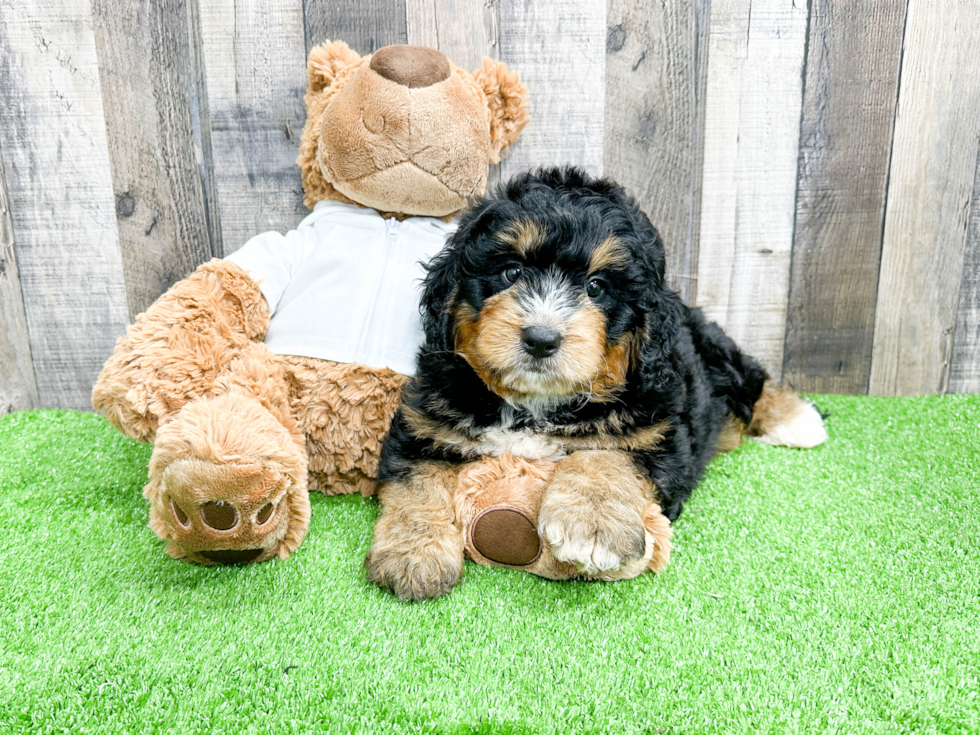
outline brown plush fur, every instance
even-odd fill
[[[263,561],[274,556],[285,558],[301,543],[309,524],[310,507],[306,481],[306,458],[297,432],[290,432],[248,392],[236,389],[213,398],[202,398],[188,404],[175,419],[164,425],[158,434],[150,464],[150,482],[143,491],[151,506],[150,528],[160,537],[168,540],[167,553],[207,564],[217,560],[206,556],[210,549],[258,551],[242,561]],[[217,502],[234,509],[237,522],[231,529],[219,530],[209,525],[204,506]],[[261,522],[256,518],[269,503],[273,506],[272,514]]]
[[[201,552],[211,549],[263,549],[253,561],[287,557],[304,538],[310,520],[307,487],[320,492],[373,494],[381,441],[394,415],[406,377],[393,371],[271,353],[260,341],[268,325],[268,309],[256,284],[235,265],[215,259],[172,288],[131,326],[104,368],[93,393],[93,405],[126,434],[141,441],[156,441],[145,494],[151,505],[151,529],[168,543],[168,554],[212,564]],[[228,532],[215,531],[197,518],[201,507],[217,500],[234,506],[240,518],[252,517],[270,502],[277,508],[275,518],[258,529],[245,523]],[[164,493],[165,472],[176,462],[182,480]],[[188,529],[177,522],[173,502],[193,521]],[[242,478],[251,478],[249,486],[262,492],[241,495]],[[281,474],[286,485],[267,480]],[[266,467],[260,478],[256,474],[258,465]]]
[[[129,437],[155,443],[145,495],[150,502],[150,527],[167,542],[167,553],[207,564],[285,558],[300,545],[309,525],[309,491],[374,494],[381,442],[390,425],[407,378],[390,370],[272,353],[262,344],[271,316],[258,286],[245,272],[229,262],[214,259],[171,288],[131,325],[107,362],[93,390],[93,406]],[[485,187],[488,163],[517,138],[527,121],[527,91],[504,65],[488,59],[474,77],[456,68],[436,50],[397,46],[382,53],[376,68],[342,42],[328,42],[309,52],[306,100],[307,117],[298,158],[308,207],[328,198],[377,208],[383,215],[402,219],[417,213],[448,218]]]
[[[366,496],[375,494],[377,470],[382,440],[387,432],[399,403],[401,387],[409,380],[406,376],[387,369],[374,369],[358,365],[294,356],[282,356],[282,360],[290,390],[290,404],[304,436],[309,460],[309,488],[329,494],[359,493]]]
[[[172,287],[129,327],[105,365],[93,390],[93,406],[124,434],[140,441],[153,442],[158,426],[188,402],[205,394],[240,351],[247,345],[264,337],[269,321],[268,307],[258,288],[244,272],[233,264],[215,259],[199,267],[191,276]]]
[[[491,163],[498,163],[502,151],[517,140],[522,130],[529,120],[526,101],[527,90],[519,80],[517,73],[510,70],[503,64],[485,56],[481,68],[473,72],[472,79],[482,89],[490,107],[491,123]]]

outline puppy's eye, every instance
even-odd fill
[[[517,264],[512,264],[505,268],[502,275],[503,280],[508,284],[512,284],[519,280],[523,273],[523,268]]]
[[[591,278],[586,285],[586,293],[590,298],[595,299],[601,296],[605,291],[605,285],[599,278]]]

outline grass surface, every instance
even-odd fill
[[[980,396],[913,399],[820,397],[832,440],[814,451],[797,451],[752,444],[717,460],[676,526],[674,559],[665,574],[616,583],[548,582],[517,572],[468,564],[463,584],[448,597],[424,604],[403,604],[365,582],[361,566],[377,511],[374,499],[314,497],[310,535],[291,560],[240,567],[204,568],[170,560],[149,530],[141,494],[151,448],[127,440],[93,415],[61,411],[26,412],[0,418],[0,732],[730,733],[785,732],[830,733],[980,733]]]

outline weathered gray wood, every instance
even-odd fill
[[[191,100],[192,125],[195,149],[212,252],[218,257],[225,253],[217,194],[217,188],[211,134],[211,119],[205,65],[204,44],[201,27],[200,0],[188,0],[187,7],[190,52]]]
[[[480,67],[484,57],[499,58],[499,11],[497,0],[469,0],[465,3],[454,0],[406,0],[407,32],[407,43],[437,48],[459,67],[471,73]]]
[[[666,246],[668,283],[692,304],[696,272],[704,112],[704,92],[706,79],[707,3],[636,3],[631,0],[608,0],[607,7],[604,174],[613,177],[633,195],[660,231]]]
[[[35,407],[38,403],[37,388],[32,363],[28,329],[13,239],[13,233],[7,200],[2,155],[0,151],[0,416],[15,410],[23,410]]]
[[[342,40],[361,55],[372,53],[379,48],[389,45],[408,43],[406,8],[405,0],[305,0],[306,50],[327,40]]]
[[[501,174],[506,181],[513,174],[534,166],[562,164],[577,165],[594,174],[602,174],[603,145],[606,3],[594,0],[555,0],[549,3],[532,0],[508,0],[500,5],[500,59],[518,71],[530,94],[530,121],[508,157],[502,161]]]
[[[748,352],[755,355],[777,380],[782,370],[793,223],[802,92],[802,66],[806,36],[807,6],[805,0],[713,0],[711,7],[701,215],[696,302]]]
[[[221,253],[212,246],[198,158],[203,153],[194,140],[195,97],[188,8],[183,0],[94,0],[93,13],[121,251],[131,319],[147,308],[159,295],[201,263]]]
[[[469,73],[481,68],[483,57],[499,58],[499,7],[496,0],[472,0],[462,3],[452,0],[406,0],[407,28],[407,40],[409,44],[426,46],[439,49],[455,64]],[[500,164],[492,164],[488,176],[488,188],[492,188],[500,181]]]
[[[295,164],[305,117],[303,102],[306,78],[302,0],[262,0],[247,4],[240,0],[200,0],[199,17],[206,82],[209,118],[210,140],[214,166],[214,184],[224,255],[235,251],[251,237],[263,231],[292,229],[308,211],[304,206],[300,171]]]
[[[903,33],[907,0],[883,0],[870,5],[862,0],[812,0],[800,145],[795,228],[784,362],[784,382],[800,390],[837,393],[867,393],[869,380],[889,155],[896,109]]]
[[[911,0],[908,10],[900,88],[887,198],[869,391],[874,394],[917,394],[943,392],[947,383],[980,135],[980,5],[974,0]]]
[[[10,211],[40,405],[86,409],[90,407],[90,391],[97,374],[127,322],[128,313],[115,216],[91,8],[86,0],[0,0],[0,149],[3,153]]]
[[[952,393],[971,393],[980,392],[980,155],[978,155],[976,171],[974,178],[971,209],[963,267],[949,379],[947,390]]]

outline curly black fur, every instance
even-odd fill
[[[492,197],[482,200],[464,214],[449,245],[430,263],[422,303],[426,340],[418,358],[417,374],[406,389],[403,403],[382,450],[380,480],[403,479],[420,460],[440,460],[460,463],[472,458],[465,451],[415,435],[404,418],[407,409],[473,437],[503,424],[514,430],[528,429],[555,437],[599,435],[600,425],[607,436],[611,425],[623,434],[668,421],[667,437],[655,448],[630,450],[633,461],[654,482],[664,514],[674,520],[716,451],[719,433],[729,414],[748,424],[767,375],[756,361],[741,352],[716,324],[706,322],[700,310],[686,306],[665,284],[665,255],[661,237],[633,199],[612,181],[594,178],[576,169],[547,169],[518,175]],[[548,239],[522,263],[528,279],[547,268],[558,269],[577,288],[584,288],[589,257],[602,240],[613,235],[629,254],[625,262],[603,273],[604,293],[594,301],[603,313],[609,345],[633,332],[638,340],[636,356],[614,400],[587,400],[587,396],[557,403],[543,414],[509,404],[489,388],[455,349],[456,316],[465,304],[478,313],[485,300],[509,287],[500,274],[515,257],[494,237],[522,217],[542,223]]]

